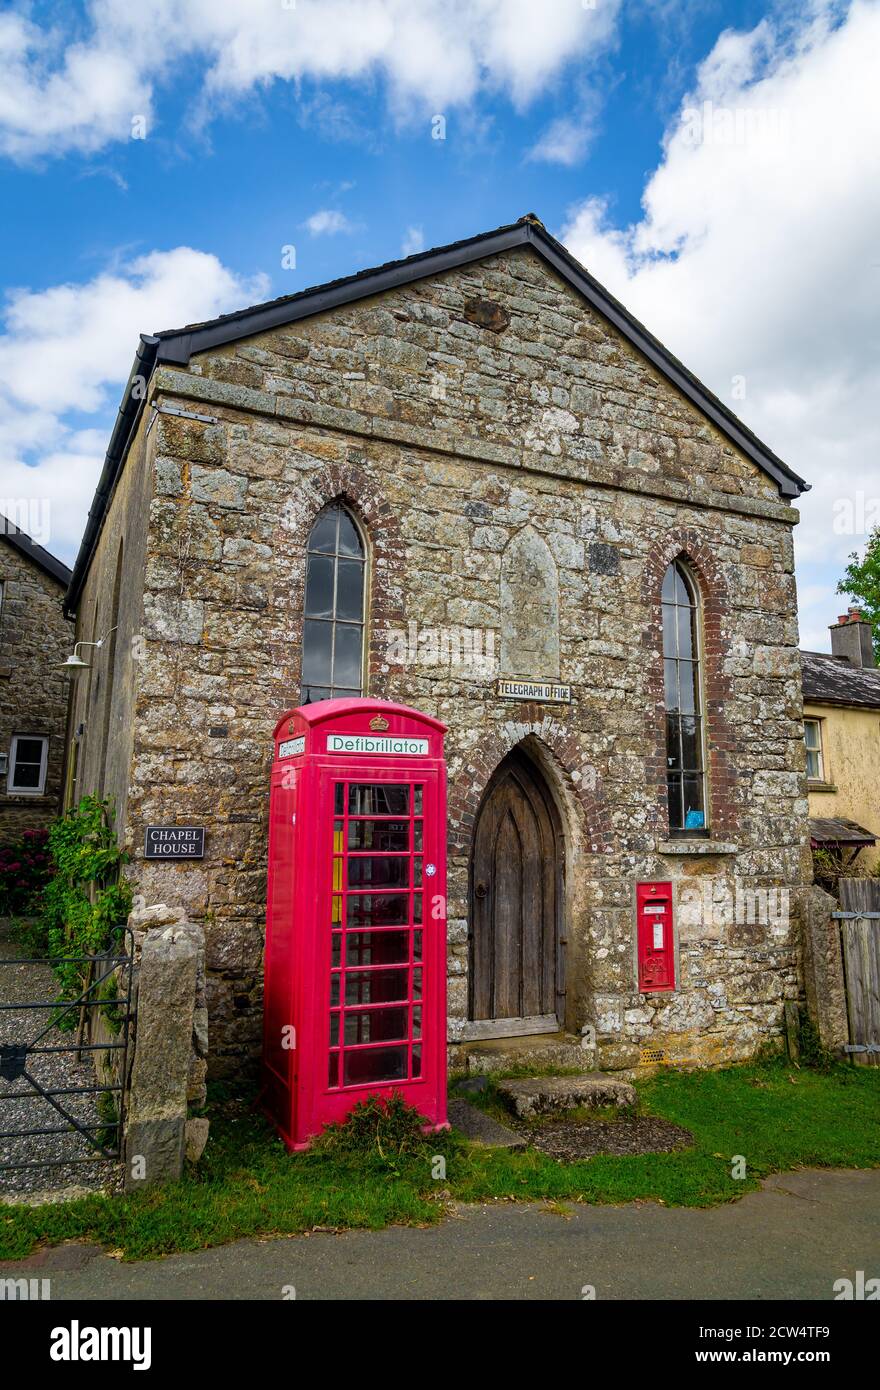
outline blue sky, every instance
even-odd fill
[[[873,87],[880,32],[878,3],[633,0],[535,0],[424,0],[416,7],[394,0],[229,0],[214,13],[194,0],[160,0],[139,16],[119,0],[96,5],[11,4],[0,9],[0,250],[6,314],[0,341],[0,500],[48,499],[49,548],[71,561],[139,332],[171,327],[490,228],[532,211],[815,488],[804,504],[798,551],[803,641],[820,647],[842,602],[833,591],[848,552],[862,544],[878,494],[877,421],[880,254],[876,244],[879,133]],[[704,122],[698,142],[684,138],[696,111]],[[281,268],[285,245],[296,246],[296,269]],[[435,115],[445,117],[445,140],[431,138]]]

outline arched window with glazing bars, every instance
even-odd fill
[[[705,722],[703,709],[701,655],[701,618],[699,590],[685,560],[677,559],[667,567],[662,586],[663,649],[666,720],[666,772],[670,830],[676,832],[705,832],[709,821],[705,766]]]
[[[364,691],[364,650],[367,552],[363,536],[352,516],[341,503],[334,502],[323,509],[316,519],[308,540],[302,651],[301,702],[310,703],[323,699],[361,696]]]

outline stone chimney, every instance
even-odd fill
[[[832,654],[847,659],[851,666],[862,668],[873,668],[875,664],[872,641],[872,628],[870,623],[862,614],[857,606],[850,606],[847,614],[840,616],[837,623],[830,626]]]

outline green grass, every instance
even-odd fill
[[[619,1203],[643,1198],[673,1205],[708,1206],[739,1198],[767,1174],[801,1166],[880,1167],[880,1069],[841,1067],[822,1072],[772,1062],[717,1071],[664,1073],[639,1084],[640,1107],[687,1128],[695,1135],[694,1147],[674,1153],[639,1156],[601,1156],[565,1165],[533,1150],[509,1152],[468,1147],[452,1134],[413,1142],[392,1127],[362,1126],[366,1138],[354,1144],[336,1134],[318,1151],[290,1156],[261,1119],[241,1104],[225,1102],[212,1114],[211,1138],[201,1163],[178,1184],[159,1191],[113,1197],[97,1196],[41,1207],[0,1206],[0,1259],[22,1258],[38,1244],[88,1238],[132,1260],[197,1249],[244,1237],[290,1234],[316,1228],[379,1228],[390,1223],[427,1224],[442,1219],[449,1198],[471,1202],[499,1199]],[[730,1175],[733,1155],[744,1155],[747,1175],[738,1181]],[[432,1176],[436,1154],[446,1159],[446,1179]]]

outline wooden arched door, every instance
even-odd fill
[[[469,1012],[471,1020],[499,1020],[499,1034],[553,1028],[564,1023],[564,976],[560,927],[564,878],[563,844],[558,812],[540,770],[521,752],[515,749],[497,769],[481,804],[474,833],[470,880],[470,973]]]

